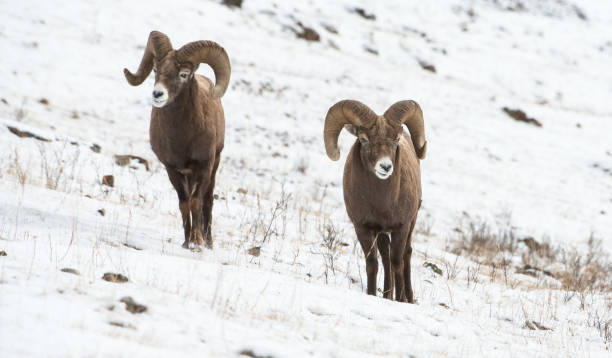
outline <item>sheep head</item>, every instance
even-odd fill
[[[224,49],[216,43],[211,41],[198,41],[187,44],[178,50],[174,50],[168,37],[163,33],[156,31],[151,31],[145,51],[137,72],[133,75],[129,70],[124,69],[125,77],[130,84],[136,86],[141,84],[147,78],[151,71],[155,70],[155,84],[152,94],[153,106],[162,107],[172,102],[194,78],[194,74],[200,63],[205,63],[210,65],[215,73],[216,83],[210,92],[210,96],[216,99],[222,97],[228,85],[231,72],[229,59]]]
[[[403,132],[402,124],[408,126],[418,158],[424,158],[426,143],[424,139],[424,130],[422,114],[419,106],[413,101],[402,101],[395,104],[388,109],[383,116],[378,116],[363,103],[351,100],[345,100],[337,103],[329,109],[326,117],[324,129],[324,141],[328,157],[333,160],[338,160],[340,155],[337,144],[339,134],[343,128],[347,128],[350,133],[358,137],[358,149],[362,165],[380,179],[384,180],[389,178],[393,173],[398,146]]]

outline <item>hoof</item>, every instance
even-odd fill
[[[205,244],[208,249],[213,249],[213,241],[211,236],[210,235],[206,237]]]
[[[204,239],[202,233],[199,229],[192,229],[190,233],[189,244],[201,245],[199,246],[204,245]]]
[[[182,248],[187,249],[189,249],[189,242],[187,240],[182,244]]]
[[[194,243],[191,243],[189,246],[189,250],[191,250],[193,252],[202,252],[202,246]]]

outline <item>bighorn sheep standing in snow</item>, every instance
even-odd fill
[[[381,116],[376,115],[372,110],[362,103],[351,100],[345,100],[337,103],[329,109],[325,120],[324,139],[327,155],[334,161],[339,160],[338,137],[343,127],[358,137],[347,158],[344,170],[343,181],[344,199],[348,215],[354,225],[357,236],[366,258],[367,284],[367,294],[376,295],[376,279],[378,268],[376,245],[381,255],[384,271],[384,297],[393,299],[393,289],[395,285],[395,300],[414,303],[410,272],[410,261],[412,252],[411,237],[416,221],[421,199],[420,159],[425,158],[426,144],[422,111],[415,101],[401,101],[394,104]],[[410,138],[403,131],[404,123],[408,127]]]
[[[141,84],[153,69],[155,73],[155,84],[152,94],[153,105],[150,126],[150,142],[153,150],[166,169],[171,182],[177,192],[184,230],[185,240],[182,247],[187,248],[204,244],[211,249],[213,243],[211,231],[213,196],[215,177],[224,143],[225,122],[223,109],[220,100],[227,88],[231,72],[229,59],[224,49],[215,42],[207,41],[198,41],[187,44],[178,50],[174,50],[168,37],[160,32],[152,31],[149,36],[146,48],[137,72],[133,74],[124,68],[125,77],[130,84],[136,86]],[[203,76],[194,74],[201,62],[211,66],[215,73],[216,81],[214,87],[210,80]]]

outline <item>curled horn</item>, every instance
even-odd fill
[[[324,141],[327,155],[331,160],[335,161],[339,159],[340,155],[337,144],[339,135],[345,124],[352,124],[358,127],[363,127],[368,128],[372,126],[378,117],[371,109],[361,102],[353,100],[344,100],[335,104],[329,109],[325,119],[324,130]]]
[[[160,60],[168,54],[172,49],[172,45],[168,37],[163,33],[156,31],[152,31],[149,36],[146,48],[137,71],[134,75],[124,67],[124,75],[129,83],[134,86],[140,85],[149,75],[154,65],[154,59]]]
[[[218,44],[212,41],[195,41],[187,44],[177,51],[177,59],[180,63],[184,63],[188,62],[197,67],[200,63],[206,63],[213,69],[215,76],[215,85],[209,94],[214,98],[221,98],[225,92],[228,86],[231,72],[230,62],[226,51]]]
[[[425,157],[427,146],[427,142],[425,139],[423,115],[421,108],[415,101],[409,100],[395,102],[384,114],[383,116],[391,125],[398,126],[406,125],[410,133],[411,138],[416,154],[419,159],[424,159]]]

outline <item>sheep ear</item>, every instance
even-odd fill
[[[356,126],[352,124],[345,124],[344,127],[344,129],[348,131],[351,134],[357,137],[358,135]]]

